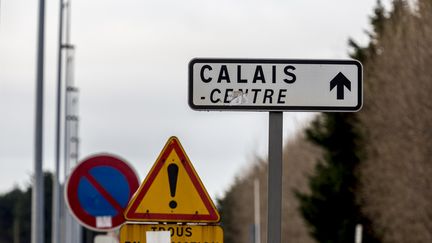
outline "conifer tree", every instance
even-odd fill
[[[374,9],[374,14],[370,17],[370,21],[372,29],[371,31],[366,31],[367,35],[369,36],[370,40],[367,46],[363,47],[351,38],[348,41],[348,45],[352,48],[352,52],[350,54],[351,57],[362,62],[368,60],[373,59],[376,54],[380,51],[379,44],[380,36],[383,32],[384,26],[386,19],[384,6],[382,4],[381,0],[378,0],[375,8]]]
[[[235,212],[234,211],[235,205],[234,207],[235,201],[232,189],[225,194],[224,198],[221,198],[217,199],[218,210],[220,214],[221,218],[221,223],[225,230],[224,233],[224,242],[227,243],[234,243],[236,242],[236,238],[238,238],[238,233],[236,229],[236,225],[234,223]]]
[[[337,243],[352,242],[354,238],[356,225],[361,224],[365,227],[364,242],[372,243],[379,242],[369,229],[369,221],[363,216],[361,212],[355,196],[357,183],[357,179],[355,173],[355,168],[361,160],[362,153],[357,146],[357,142],[361,139],[359,133],[356,129],[356,117],[348,113],[323,113],[313,122],[311,126],[306,132],[308,137],[311,141],[324,149],[324,158],[316,165],[315,172],[309,179],[309,184],[310,194],[296,193],[301,205],[300,208],[302,215],[310,227],[310,231],[313,237],[320,243]]]

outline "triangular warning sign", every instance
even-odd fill
[[[158,158],[146,178],[130,201],[125,213],[125,218],[130,221],[157,222],[219,222],[220,218],[219,214],[180,143],[176,137],[171,137],[166,144]]]

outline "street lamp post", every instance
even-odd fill
[[[39,23],[38,28],[37,51],[36,89],[36,101],[35,124],[35,148],[34,174],[32,198],[32,214],[31,237],[31,243],[44,243],[44,192],[42,164],[43,146],[43,103],[44,71],[44,37],[45,7],[45,0],[39,0]]]

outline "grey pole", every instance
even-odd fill
[[[258,178],[255,178],[254,183],[254,229],[254,243],[261,243],[261,236],[260,217],[260,183]]]
[[[62,63],[63,57],[62,53],[63,35],[63,0],[59,0],[59,5],[59,22],[58,45],[58,52],[57,75],[57,88],[56,127],[56,136],[55,159],[55,174],[53,180],[53,188],[52,211],[52,230],[51,234],[52,238],[52,243],[57,243],[61,242],[60,239],[60,195],[61,197],[60,188],[60,160],[61,128],[61,114],[62,92]]]
[[[362,243],[362,242],[363,226],[361,224],[357,224],[355,228],[355,243]]]
[[[44,66],[44,38],[45,4],[45,0],[39,0],[39,18],[38,33],[37,56],[36,85],[36,103],[35,126],[35,150],[34,173],[32,200],[31,243],[44,243],[44,217],[43,219],[44,211],[44,193],[43,186],[44,188],[42,167],[43,143],[43,108]]]
[[[283,136],[283,112],[269,112],[269,152],[268,159],[269,157],[268,174],[268,228],[267,243],[281,243],[281,212],[282,190],[282,148],[283,144],[282,140]]]

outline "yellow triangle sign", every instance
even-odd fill
[[[125,218],[130,221],[157,222],[219,222],[220,216],[190,161],[177,138],[172,136],[166,144],[146,178],[130,201],[128,206],[125,211]]]

